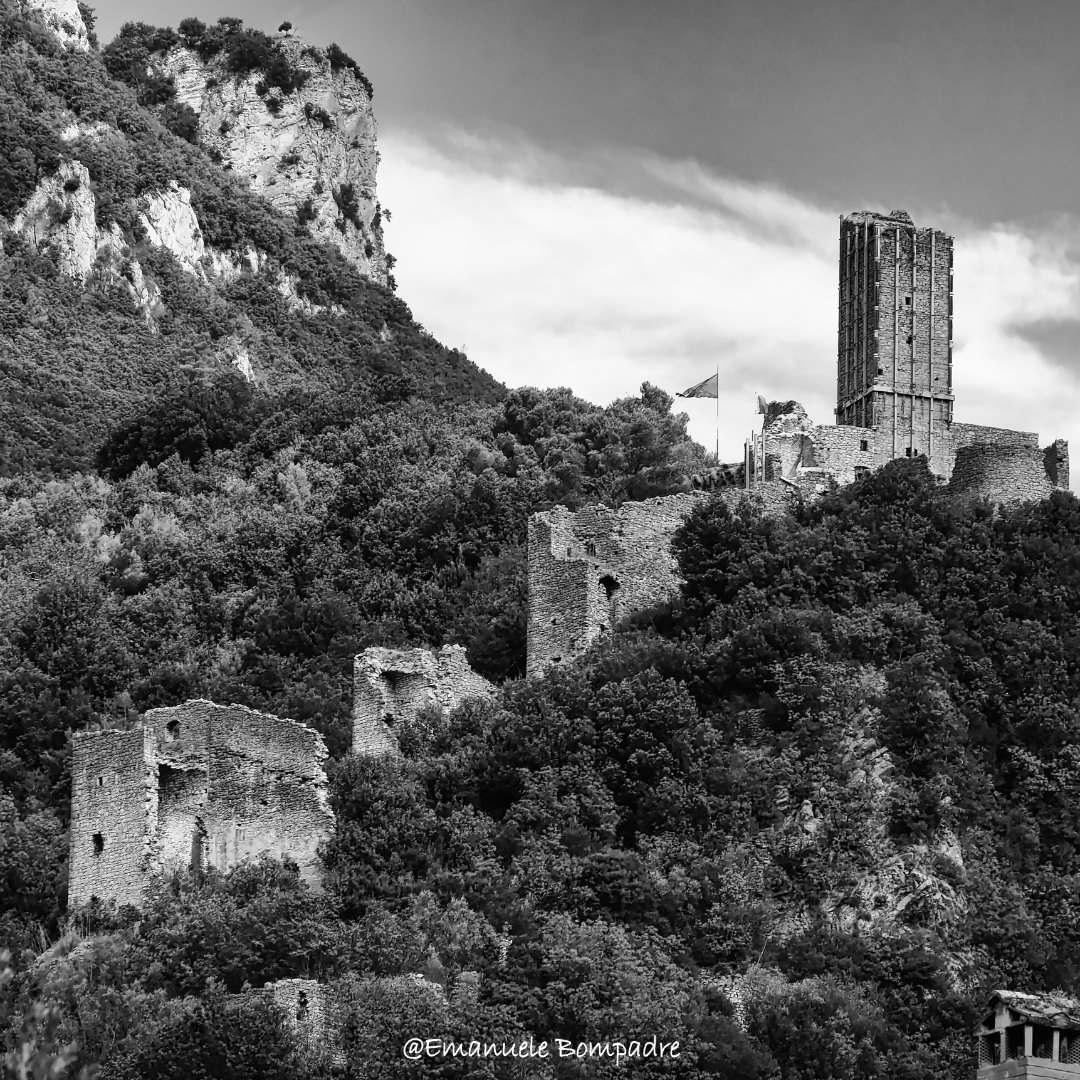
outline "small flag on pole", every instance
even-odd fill
[[[703,381],[676,395],[686,398],[696,397],[703,398],[718,398],[718,375],[714,374]]]
[[[759,414],[767,414],[767,401],[760,395],[757,396],[758,410]]]

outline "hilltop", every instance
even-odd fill
[[[375,191],[375,134],[370,85],[340,48],[322,53],[294,38],[278,41],[225,19],[187,50],[174,31],[129,25],[107,49],[90,48],[89,9],[26,8],[6,0],[0,8],[0,161],[0,232],[3,238],[0,326],[6,341],[0,360],[0,473],[85,471],[113,426],[181,383],[224,383],[233,369],[265,398],[280,401],[298,393],[367,387],[382,397],[418,393],[435,402],[495,402],[505,389],[459,352],[444,347],[422,328],[393,290]],[[290,144],[271,161],[266,146]],[[49,27],[54,23],[72,40],[67,46]]]

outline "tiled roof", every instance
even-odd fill
[[[1061,993],[1043,993],[1035,994],[1004,990],[999,990],[994,992],[990,1002],[991,1007],[999,1000],[1013,1011],[1019,1014],[1030,1022],[1059,1028],[1073,1028],[1080,1029],[1080,999]]]

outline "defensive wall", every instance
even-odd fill
[[[698,504],[716,496],[733,507],[745,497],[766,512],[780,512],[799,496],[795,483],[757,482],[752,489],[722,484],[711,492],[697,491],[624,504],[616,510],[603,505],[589,505],[575,512],[561,506],[531,516],[528,525],[528,570],[527,675],[538,675],[549,666],[581,655],[598,637],[611,632],[619,621],[667,602],[677,596],[681,583],[671,545],[672,536]]]
[[[799,402],[791,401],[767,405],[762,433],[746,464],[717,466],[693,478],[693,491],[610,508],[595,504],[573,512],[561,506],[531,516],[528,527],[528,612],[527,675],[539,675],[551,665],[574,658],[627,617],[672,601],[681,584],[671,546],[672,536],[702,499],[717,497],[734,507],[744,496],[764,513],[785,513],[799,498],[815,499],[834,486],[852,483],[891,460],[892,432],[851,425],[814,425]],[[1037,434],[954,422],[937,441],[938,477],[953,497],[980,497],[1004,504],[1047,497],[1054,488],[1067,488],[1069,479],[1068,444],[1061,439],[1040,450]]]
[[[467,662],[465,648],[448,644],[437,651],[418,648],[398,650],[370,647],[354,659],[353,753],[365,756],[392,755],[399,753],[397,732],[402,725],[414,722],[421,710],[433,706],[448,710],[471,698],[489,699],[495,691],[494,685],[473,671]]]
[[[70,836],[69,903],[75,907],[95,897],[115,903],[139,905],[153,877],[190,866],[211,866],[223,871],[261,853],[292,857],[311,886],[321,885],[317,846],[331,835],[335,821],[327,800],[327,782],[322,764],[328,754],[320,734],[305,725],[235,705],[223,706],[199,699],[178,706],[148,711],[135,729],[76,733],[73,742],[72,816]]]
[[[1040,450],[1037,433],[953,422],[941,431],[931,469],[954,495],[978,495],[1003,504],[1045,497],[1055,488],[1069,488],[1068,444],[1061,439]],[[813,425],[800,403],[792,401],[768,405],[761,435],[764,478],[798,480],[807,473],[823,474],[841,485],[849,483],[892,460],[891,433],[849,425]]]

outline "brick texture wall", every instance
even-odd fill
[[[76,734],[73,763],[70,903],[77,906],[95,895],[106,901],[138,904],[152,875],[197,864],[227,870],[247,858],[265,852],[296,861],[305,880],[318,889],[321,883],[317,846],[331,835],[334,824],[323,765],[327,752],[321,736],[308,726],[238,706],[195,700],[179,706],[148,711],[140,727],[132,731]]]
[[[418,648],[402,650],[371,648],[356,656],[354,666],[353,751],[358,755],[373,756],[399,753],[396,730],[401,724],[413,722],[422,709],[433,705],[448,711],[469,698],[489,699],[495,691],[494,685],[473,671],[467,662],[465,648],[448,644],[437,651]]]

